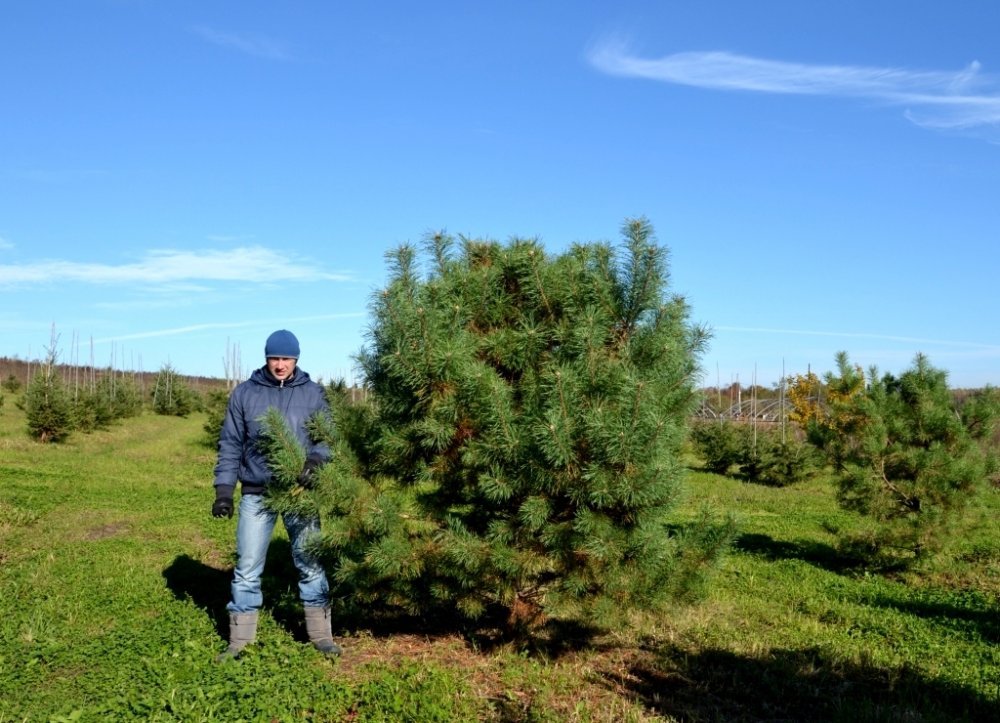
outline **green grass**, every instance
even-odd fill
[[[10,403],[0,412],[0,722],[77,720],[246,721],[296,720],[531,721],[761,720],[938,721],[1000,719],[1000,532],[994,524],[1000,505],[996,491],[975,504],[970,515],[981,524],[953,540],[947,554],[918,570],[891,577],[846,569],[836,557],[832,529],[858,523],[836,507],[830,483],[821,479],[783,489],[765,488],[694,471],[678,523],[706,506],[735,514],[741,525],[736,547],[722,564],[705,600],[663,619],[637,619],[633,628],[543,654],[446,630],[359,628],[341,631],[346,654],[338,661],[324,660],[304,640],[286,540],[279,531],[270,553],[259,642],[239,661],[217,664],[213,659],[223,648],[236,521],[210,518],[213,451],[201,445],[201,416],[182,419],[147,414],[107,431],[73,436],[62,445],[38,445],[25,436],[23,414]]]

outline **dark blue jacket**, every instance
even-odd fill
[[[292,379],[280,382],[270,374],[265,366],[254,371],[249,379],[239,384],[230,395],[218,445],[219,451],[214,483],[216,487],[235,487],[237,481],[243,482],[243,492],[260,492],[272,478],[267,462],[256,445],[262,429],[261,419],[271,406],[280,411],[302,445],[307,456],[319,456],[324,462],[330,459],[330,448],[324,443],[318,444],[311,440],[305,424],[316,412],[329,413],[323,388],[311,380],[307,373],[297,368]]]

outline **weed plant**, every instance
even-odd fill
[[[857,523],[855,517],[837,507],[832,481],[819,478],[785,488],[754,485],[704,472],[689,474],[688,495],[674,522],[683,529],[707,507],[737,514],[742,532],[704,601],[660,617],[637,617],[630,628],[594,638],[556,627],[547,645],[525,650],[491,634],[418,624],[387,629],[371,618],[337,631],[346,653],[337,661],[324,660],[305,640],[286,538],[278,531],[265,574],[265,605],[258,642],[238,661],[215,663],[224,641],[236,521],[210,518],[213,451],[202,445],[204,414],[186,418],[146,414],[58,445],[36,443],[24,435],[24,411],[9,407],[0,418],[0,721],[399,721],[736,721],[797,720],[864,721],[974,721],[1000,719],[1000,533],[994,524],[1000,505],[997,489],[973,501],[968,512],[980,523],[920,567],[889,576],[848,567],[835,553],[836,533]]]

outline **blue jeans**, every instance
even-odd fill
[[[226,608],[233,613],[241,613],[259,610],[262,605],[261,579],[269,546],[278,515],[265,507],[262,494],[241,495],[237,528],[237,560],[231,590],[232,599]],[[306,552],[305,547],[308,538],[319,531],[319,519],[314,517],[304,517],[293,514],[283,514],[282,518],[290,540],[294,565],[299,573],[299,591],[304,607],[322,607],[327,604],[329,588],[326,574],[318,560]]]

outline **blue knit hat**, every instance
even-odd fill
[[[285,330],[279,330],[274,332],[268,337],[265,347],[265,357],[282,357],[298,359],[300,355],[300,349],[298,340],[292,332]]]

